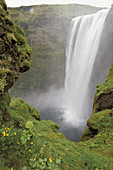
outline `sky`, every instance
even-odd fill
[[[111,5],[112,3],[113,5],[113,0],[5,0],[7,4],[8,7],[12,7],[27,6],[33,5],[48,4],[69,4],[73,3],[82,4],[86,4],[99,7],[110,7]]]

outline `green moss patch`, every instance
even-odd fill
[[[101,129],[98,134],[91,139],[78,143],[71,142],[65,139],[64,135],[58,131],[59,126],[51,121],[40,121],[40,116],[39,111],[30,106],[21,99],[13,99],[12,97],[9,107],[9,113],[11,118],[10,121],[2,123],[0,131],[1,136],[0,140],[1,146],[1,156],[0,156],[2,163],[2,167],[12,168],[18,170],[22,169],[33,170],[40,169],[71,170],[75,169],[79,170],[86,169],[86,170],[91,169],[103,169],[112,168],[113,164],[112,155],[110,148],[113,144],[112,140],[113,136],[110,130],[105,128],[112,128],[112,119],[110,112],[112,111],[106,111],[108,112],[94,114],[95,118],[91,117],[91,120],[94,124],[98,119],[98,124],[103,121],[103,117],[107,118],[107,123],[110,122],[110,125],[104,127],[98,127]],[[94,125],[97,127],[99,125]]]
[[[8,91],[9,88],[13,86],[14,82],[18,79],[19,75],[20,72],[24,72],[28,70],[30,68],[31,64],[30,54],[31,52],[30,48],[26,43],[24,32],[24,31],[11,20],[8,15],[7,8],[6,4],[4,0],[1,0],[0,3],[0,94],[2,94],[7,91]],[[21,47],[21,52],[20,50]]]
[[[26,120],[26,121],[35,118],[33,119],[40,120],[40,112],[31,106],[30,107],[27,103],[23,103],[25,102],[21,99],[19,98],[15,99],[17,98],[13,99],[12,97],[9,107],[9,110],[10,114],[13,119],[14,120],[19,123],[19,120],[21,124],[21,118],[22,120]]]

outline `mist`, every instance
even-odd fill
[[[106,78],[109,71],[110,66],[113,61],[112,54],[113,54],[112,45],[112,34],[108,30],[108,21],[110,24],[111,18],[110,11],[109,14],[106,20],[103,31],[101,37],[100,43],[97,54],[93,69],[91,74],[91,78],[89,84],[89,89],[87,93],[88,98],[87,99],[89,100],[86,100],[87,109],[86,111],[84,109],[84,113],[87,111],[86,117],[85,115],[84,116],[83,114],[84,120],[82,123],[77,123],[74,119],[73,122],[70,122],[70,117],[71,115],[66,116],[65,112],[67,107],[65,103],[64,86],[61,87],[63,88],[57,88],[54,86],[50,87],[48,91],[39,93],[40,92],[36,91],[25,98],[25,101],[32,105],[39,110],[40,110],[42,120],[51,120],[56,123],[60,125],[60,131],[63,132],[66,138],[73,141],[79,141],[82,134],[86,127],[86,122],[88,118],[89,118],[93,111],[93,107],[94,95],[96,91],[96,85],[103,82]],[[111,30],[110,26],[109,30]]]
[[[59,131],[63,133],[67,139],[78,142],[79,141],[81,136],[83,132],[86,127],[86,126],[83,125],[83,126],[76,124],[76,122],[72,123],[74,124],[68,122],[68,121],[70,118],[69,117],[65,117],[65,114],[66,106],[64,102],[64,88],[58,89],[57,88],[53,86],[54,87],[49,87],[51,88],[47,92],[39,94],[38,95],[38,91],[36,91],[25,98],[24,99],[25,101],[31,105],[36,108],[40,111],[41,119],[42,120],[51,120],[59,125],[60,127]],[[84,123],[85,124],[86,124],[85,120]]]
[[[96,91],[96,85],[102,83],[106,78],[108,74],[110,66],[113,61],[113,50],[112,46],[113,42],[113,31],[112,33],[113,27],[112,20],[113,16],[112,7],[106,19],[103,31],[100,39],[100,43],[91,75],[88,92],[87,93],[86,103],[87,107],[83,114],[84,120],[82,124],[80,123],[77,124],[76,120],[70,121],[70,116],[65,114],[66,108],[65,100],[66,96],[64,94],[65,71],[64,71],[66,60],[65,56],[58,53],[58,57],[56,54],[55,58],[52,56],[41,56],[38,53],[33,61],[33,66],[31,69],[31,76],[28,71],[28,76],[22,78],[20,85],[25,81],[26,88],[20,88],[20,92],[17,97],[21,97],[27,102],[31,105],[40,110],[41,120],[51,120],[56,123],[59,124],[60,128],[59,130],[64,133],[65,137],[69,140],[79,142],[80,138],[87,126],[87,121],[90,116],[93,112],[94,95]],[[61,39],[61,35],[66,40],[67,28],[69,25],[65,19],[63,19],[65,26],[60,25],[60,31],[64,28],[66,29],[65,35],[62,30],[57,33],[59,33],[57,39]],[[59,26],[62,22],[62,20],[57,23],[53,20],[50,26],[54,25],[52,29],[59,28]],[[54,40],[52,43],[51,38],[52,37],[48,37],[47,40],[49,39],[51,45],[56,44],[55,50],[59,49],[58,43]],[[63,40],[61,47],[64,54],[66,45]],[[31,77],[36,77],[35,87],[33,85]],[[43,46],[44,41],[40,41],[41,45]],[[37,68],[35,67],[39,68],[37,72],[33,71]],[[39,27],[39,31],[43,28]],[[30,13],[34,12],[31,9]],[[38,18],[38,22],[35,22],[35,24],[40,21]],[[45,72],[45,67],[48,72]],[[23,90],[25,95],[23,97]],[[35,25],[37,29],[38,25]],[[41,36],[45,37],[45,34]],[[39,65],[41,62],[41,68]],[[17,87],[15,91],[18,91]],[[45,26],[47,23],[44,22]],[[38,45],[35,43],[36,47]],[[37,60],[37,55],[39,57]],[[85,112],[86,114],[88,116],[85,116]],[[17,84],[19,84],[18,82],[17,80]],[[33,89],[29,88],[33,87]],[[83,85],[84,88],[84,82]],[[13,93],[13,88],[12,91]]]

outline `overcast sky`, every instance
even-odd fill
[[[48,4],[66,4],[75,3],[82,4],[86,4],[94,6],[103,7],[110,7],[111,5],[112,3],[113,5],[113,0],[5,0],[8,6],[9,7],[13,7],[26,6],[33,5]]]

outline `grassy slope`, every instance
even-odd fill
[[[39,111],[34,109],[27,104],[21,99],[12,99],[9,107],[10,113],[10,121],[2,123],[0,132],[2,136],[0,141],[1,143],[1,167],[5,166],[6,170],[9,168],[14,168],[15,170],[34,169],[34,170],[38,169],[65,170],[72,170],[76,169],[80,170],[85,169],[85,170],[90,169],[112,169],[113,165],[112,153],[113,143],[113,135],[112,131],[113,125],[113,118],[110,113],[113,111],[109,110],[93,114],[90,119],[90,127],[92,126],[93,129],[98,129],[98,132],[92,139],[90,134],[89,136],[89,140],[85,139],[82,143],[82,141],[78,143],[71,142],[65,139],[64,135],[62,133],[58,132],[59,126],[51,121],[40,121]],[[93,122],[91,125],[91,121]]]

